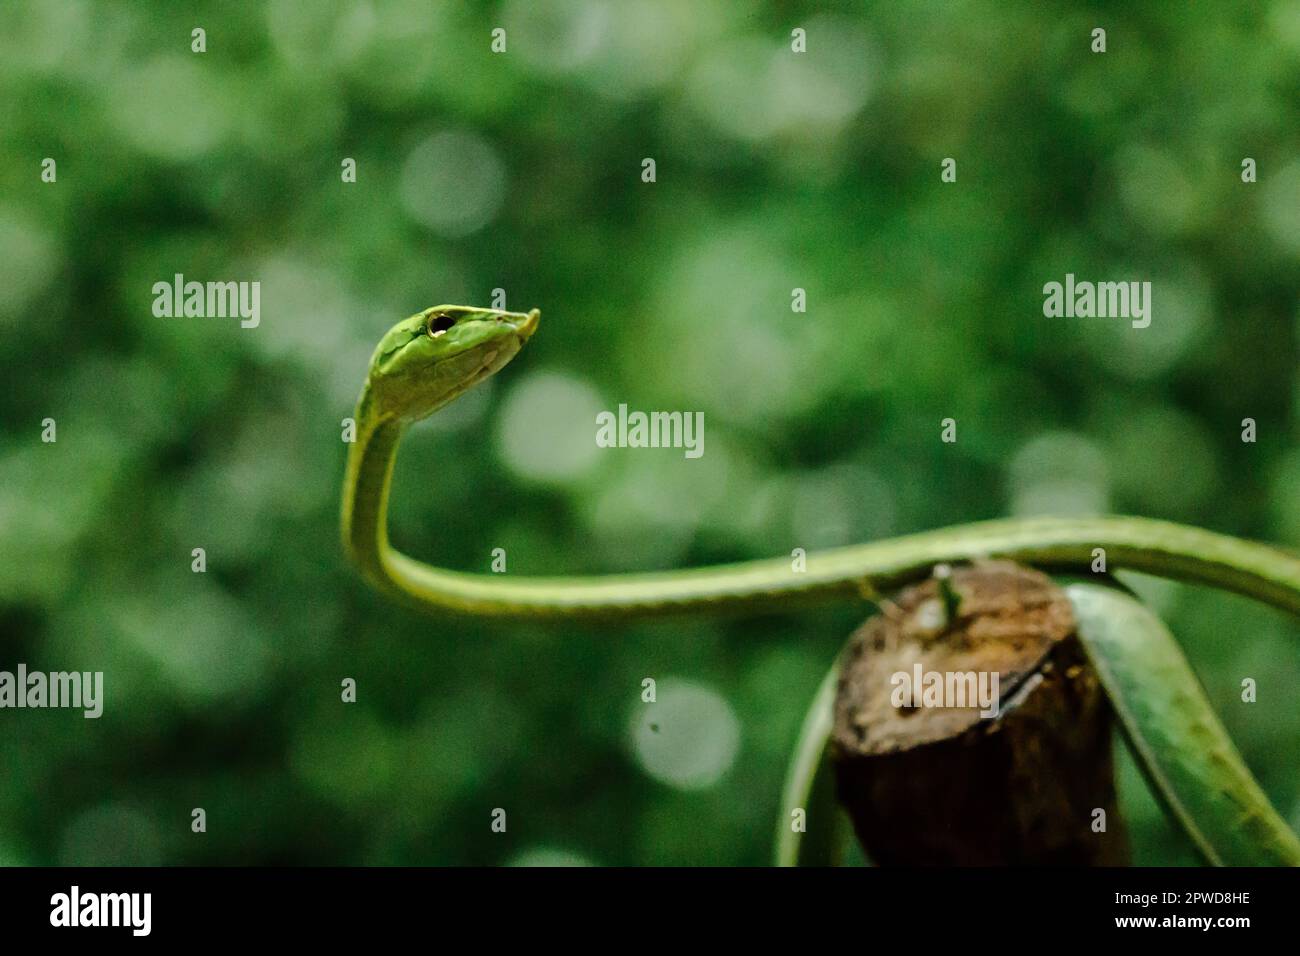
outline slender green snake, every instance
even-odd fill
[[[804,571],[795,571],[788,557],[663,573],[567,578],[512,578],[439,569],[399,553],[387,543],[386,512],[395,457],[405,427],[439,409],[510,362],[537,328],[539,312],[524,314],[441,305],[397,323],[378,344],[356,412],[356,440],[351,446],[343,495],[342,527],[347,552],[369,580],[382,589],[430,609],[517,618],[654,616],[673,611],[719,610],[861,594],[864,585],[884,591],[925,577],[937,562],[999,557],[1047,568],[1087,568],[1097,547],[1105,550],[1107,565],[1215,585],[1300,614],[1300,559],[1272,547],[1177,524],[1132,517],[1003,520],[978,523],[808,554]],[[440,318],[444,328],[429,331]]]
[[[368,581],[390,595],[422,609],[524,619],[649,617],[675,612],[739,610],[876,594],[926,577],[937,563],[1000,557],[1051,570],[1086,571],[1101,548],[1109,569],[1121,568],[1218,587],[1300,614],[1300,557],[1277,548],[1183,525],[1135,517],[1039,518],[987,521],[808,554],[800,571],[789,557],[650,574],[616,574],[588,577],[514,577],[440,569],[398,552],[388,544],[386,514],[396,454],[405,428],[437,411],[508,364],[536,330],[541,314],[447,305],[430,308],[401,321],[385,334],[374,353],[355,414],[355,440],[350,447],[342,498],[342,533],[346,551]],[[1110,693],[1137,694],[1143,657],[1123,657],[1124,641],[1087,641],[1089,652],[1103,663],[1121,658],[1107,687]],[[1176,755],[1179,745],[1197,746],[1188,727],[1174,724],[1178,708],[1171,705],[1147,711],[1137,732],[1150,734]],[[1201,714],[1162,644],[1165,676],[1182,680],[1178,705],[1201,721]],[[1147,650],[1157,645],[1158,637],[1148,634],[1138,643]]]

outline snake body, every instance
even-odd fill
[[[1220,587],[1300,615],[1300,557],[1279,548],[1174,523],[1135,517],[1027,518],[974,523],[808,554],[802,563],[783,558],[647,574],[518,578],[441,569],[401,553],[389,545],[386,518],[395,458],[406,427],[430,415],[509,363],[536,330],[540,315],[450,305],[431,308],[395,324],[376,348],[356,411],[356,439],[350,449],[341,505],[344,548],[366,578],[383,591],[421,609],[527,619],[650,617],[675,612],[716,612],[877,595],[923,578],[938,564],[997,557],[1061,572],[1126,569]],[[1200,807],[1200,820],[1189,826],[1190,812],[1175,815],[1210,860],[1300,862],[1300,844],[1276,815],[1233,750],[1175,644],[1153,621],[1121,603],[1082,592],[1073,595],[1080,618],[1079,635],[1108,685],[1136,753],[1157,789],[1172,807]],[[826,686],[805,725],[786,795],[810,794],[824,764]],[[1147,676],[1164,681],[1160,692],[1140,701]],[[782,860],[799,857],[798,841],[782,841]],[[1212,742],[1215,759],[1205,760],[1206,741]]]
[[[356,411],[356,440],[351,447],[343,495],[344,547],[372,584],[409,602],[432,610],[514,618],[643,617],[675,612],[732,610],[856,596],[899,587],[925,577],[936,563],[1000,557],[1050,569],[1089,569],[1102,548],[1107,569],[1122,568],[1221,587],[1300,614],[1300,557],[1270,546],[1183,525],[1137,517],[1033,518],[980,522],[808,554],[801,571],[789,557],[649,574],[617,574],[589,577],[511,577],[440,569],[402,554],[388,544],[386,513],[396,453],[407,425],[437,410],[506,364],[534,332],[540,315],[440,305],[403,321],[387,334],[377,350]],[[429,331],[439,318],[449,325],[437,336]]]

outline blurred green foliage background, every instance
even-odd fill
[[[375,341],[397,319],[440,301],[485,304],[500,287],[512,309],[542,308],[542,330],[509,370],[412,433],[397,466],[392,536],[402,550],[459,569],[487,571],[493,547],[507,548],[511,574],[658,569],[787,553],[1009,514],[1123,512],[1163,517],[1300,547],[1296,284],[1300,245],[1300,8],[1295,3],[845,2],[518,0],[484,4],[402,0],[144,3],[34,0],[0,12],[0,346],[5,382],[0,450],[0,669],[105,670],[107,704],[98,722],[69,711],[0,711],[0,859],[7,863],[756,864],[768,861],[785,763],[811,692],[863,609],[839,606],[755,619],[692,618],[614,627],[505,625],[416,615],[376,597],[343,560],[337,539],[342,433]],[[1229,730],[1280,811],[1300,825],[1300,626],[1219,592],[1139,581],[1185,643]],[[594,414],[618,406],[705,412],[705,455],[595,448]],[[1083,279],[1153,281],[1153,324],[1043,318],[1041,286],[1069,272]],[[173,277],[262,282],[262,323],[153,317],[151,285]],[[1126,760],[1122,794],[1141,864],[1193,861]],[[1259,703],[1239,702],[1242,677],[1259,681]],[[358,680],[358,703],[340,703],[342,678]],[[190,833],[191,808],[207,810],[208,833]],[[958,443],[939,442],[944,417],[958,420]],[[958,182],[940,183],[942,158],[958,160]],[[1107,53],[1089,51],[1093,27],[1107,28]],[[507,29],[507,53],[490,53],[492,28]],[[57,419],[57,444],[39,441],[43,418]],[[207,549],[208,573],[190,572],[194,547]],[[495,807],[508,811],[507,834],[489,831]],[[1259,183],[1240,180],[1245,156],[1258,161]],[[793,288],[807,289],[807,314],[791,313]],[[1244,417],[1258,421],[1258,443],[1242,444]],[[645,677],[658,681],[657,704],[640,702]],[[793,28],[807,30],[807,53],[790,52]],[[57,183],[40,181],[43,158],[57,160]],[[206,30],[207,53],[190,52],[193,28]],[[645,157],[657,160],[657,182],[640,181]]]

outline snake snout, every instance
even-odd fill
[[[521,344],[529,339],[536,329],[540,320],[540,310],[535,308],[527,313],[502,313],[497,319],[511,325],[514,332],[521,338]]]

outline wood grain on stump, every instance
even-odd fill
[[[1111,713],[1107,699],[1075,636],[1072,610],[1066,594],[1044,574],[1009,562],[989,562],[953,570],[944,588],[933,578],[900,593],[854,634],[845,652],[836,702],[832,748],[839,797],[869,858],[881,865],[995,865],[1018,864],[1121,865],[1128,861],[1127,837],[1116,807],[1112,753]],[[896,706],[896,674],[914,675],[918,663],[923,673],[985,675],[986,688],[997,675],[1001,714],[981,717],[980,706]],[[1097,809],[1104,810],[1106,832],[1094,832]]]

